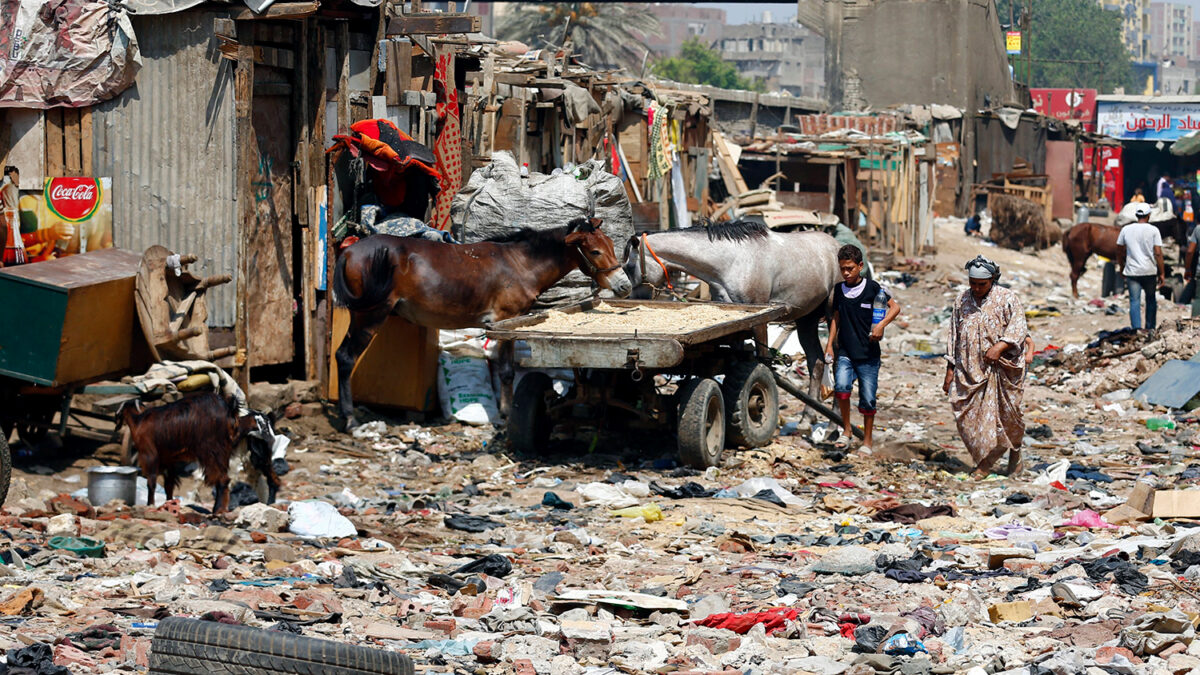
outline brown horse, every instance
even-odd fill
[[[1115,261],[1118,255],[1117,242],[1121,229],[1120,227],[1088,222],[1074,225],[1063,238],[1062,244],[1071,266],[1070,276],[1072,291],[1075,298],[1079,297],[1077,282],[1085,270],[1087,261],[1093,253]]]
[[[544,230],[525,229],[499,239],[472,244],[449,244],[413,238],[378,235],[368,237],[347,248],[336,263],[333,285],[339,301],[351,310],[350,330],[337,351],[340,410],[349,429],[356,425],[349,379],[356,362],[388,315],[395,314],[423,327],[451,329],[478,326],[524,314],[539,295],[577,268],[620,297],[628,296],[632,286],[621,266],[611,239],[599,229],[600,219],[577,218],[564,227]]]

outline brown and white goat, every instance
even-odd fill
[[[137,462],[148,484],[148,505],[154,505],[158,474],[163,474],[164,489],[168,500],[172,499],[183,467],[192,462],[197,462],[203,470],[205,483],[215,489],[214,514],[228,510],[229,496],[229,466],[239,429],[236,406],[213,392],[191,396],[153,408],[144,408],[138,400],[125,404],[118,413],[118,423],[125,424],[129,430],[131,446],[137,453]]]

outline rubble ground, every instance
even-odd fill
[[[1100,270],[1095,260],[1080,283],[1081,299],[1070,298],[1067,261],[1058,247],[1031,254],[996,248],[962,235],[960,220],[937,220],[939,250],[922,261],[900,261],[881,277],[904,308],[885,340],[875,455],[836,450],[825,426],[802,421],[798,402],[784,396],[783,433],[765,448],[727,452],[722,466],[701,472],[676,466],[671,438],[647,432],[560,439],[549,457],[514,457],[499,428],[399,422],[376,416],[353,436],[335,432],[325,411],[280,422],[293,439],[280,504],[243,506],[220,520],[203,512],[213,501],[193,478],[183,482],[183,500],[157,506],[92,505],[69,494],[86,487],[86,468],[113,460],[111,452],[70,437],[63,448],[18,460],[0,531],[10,540],[0,551],[0,649],[53,645],[53,661],[73,673],[145,672],[154,626],[165,615],[204,617],[408,653],[423,673],[972,673],[1184,673],[1200,667],[1200,643],[1193,640],[1200,613],[1200,531],[1190,519],[1154,520],[1142,511],[1154,490],[1186,490],[1199,480],[1194,414],[1136,405],[1129,392],[1170,358],[1191,359],[1200,347],[1197,328],[1182,308],[1160,299],[1158,335],[1097,342],[1099,332],[1128,326],[1126,298],[1099,298]],[[1026,385],[1026,470],[1017,477],[971,481],[942,385],[945,317],[966,279],[961,264],[981,252],[996,260],[1026,307],[1039,354]],[[55,536],[86,536],[104,542],[102,558],[49,547]],[[1175,428],[1149,430],[1149,418],[1170,419]],[[295,531],[336,536],[300,538]]]

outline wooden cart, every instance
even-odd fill
[[[699,468],[717,465],[724,447],[760,447],[770,442],[778,426],[778,392],[772,371],[757,360],[753,330],[788,314],[788,308],[780,306],[649,301],[590,300],[562,310],[518,317],[489,325],[488,338],[527,342],[529,355],[518,360],[517,366],[535,369],[573,369],[574,381],[566,396],[556,394],[551,377],[543,372],[529,372],[520,379],[514,392],[507,433],[515,449],[532,453],[544,449],[556,425],[586,419],[608,421],[619,418],[636,425],[674,429],[681,462]],[[674,393],[659,375],[677,375]]]

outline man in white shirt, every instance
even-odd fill
[[[1151,208],[1149,204],[1139,204],[1135,212],[1138,221],[1122,228],[1117,241],[1118,248],[1117,265],[1125,277],[1130,295],[1131,326],[1136,330],[1141,330],[1141,295],[1146,292],[1146,328],[1153,331],[1156,327],[1156,291],[1165,281],[1161,234],[1157,228],[1149,223]]]

